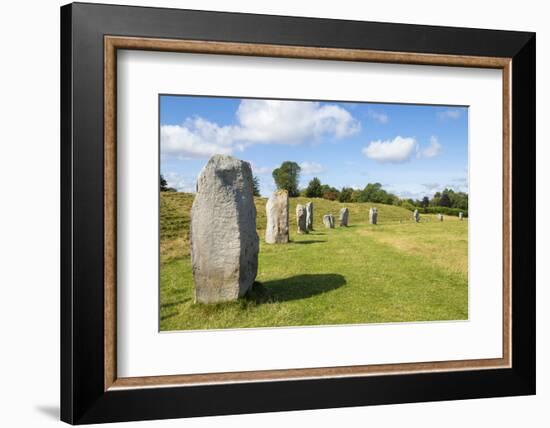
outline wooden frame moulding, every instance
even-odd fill
[[[286,380],[367,376],[371,375],[453,371],[483,369],[510,368],[512,359],[511,348],[512,321],[511,316],[511,223],[512,217],[511,194],[512,175],[511,164],[511,95],[512,63],[510,58],[374,51],[364,50],[240,43],[110,36],[104,36],[104,292],[104,323],[105,327],[104,344],[104,390],[135,388]],[[503,254],[503,322],[502,327],[503,343],[502,358],[393,364],[274,370],[118,378],[116,363],[116,192],[116,72],[117,52],[120,49],[269,57],[407,64],[501,69],[503,85]]]

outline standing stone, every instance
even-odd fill
[[[459,220],[462,221],[463,219],[463,212],[459,212]]]
[[[324,224],[326,228],[334,228],[335,226],[334,218],[333,215],[329,214],[323,216],[323,224]]]
[[[438,215],[437,213],[437,218],[439,221],[443,221],[443,214],[439,213]]]
[[[369,209],[369,223],[375,225],[377,224],[377,217],[378,215],[376,206]]]
[[[199,175],[197,183],[197,192],[191,209],[191,253],[193,276],[195,288],[195,302],[212,303],[234,300],[244,295],[254,282],[257,274],[258,264],[259,240],[256,230],[256,211],[253,195],[253,184],[251,168],[248,163],[227,155],[213,155]]]
[[[348,226],[349,212],[348,208],[343,208],[340,210],[339,221],[339,225],[342,227],[346,227]]]
[[[308,202],[305,206],[306,212],[306,227],[308,231],[313,231],[313,206],[312,202]]]
[[[306,226],[306,210],[304,206],[300,204],[299,203],[296,207],[296,221],[298,228],[297,233],[300,234],[307,234],[308,230]]]
[[[265,240],[267,244],[288,243],[289,241],[289,203],[288,192],[285,190],[278,190],[271,195],[267,202],[266,207],[267,224],[266,229]]]
[[[418,223],[420,220],[420,215],[418,210],[416,209],[415,208],[413,215],[414,221]]]

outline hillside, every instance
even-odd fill
[[[189,255],[188,234],[191,208],[194,195],[189,193],[160,192],[160,205],[161,258],[167,259]],[[361,203],[342,203],[319,198],[307,198],[299,197],[290,199],[289,219],[290,223],[291,237],[296,229],[295,209],[297,204],[304,204],[309,201],[313,202],[314,210],[314,229],[323,230],[322,218],[324,214],[332,214],[337,221],[339,212],[342,207],[346,207],[350,210],[349,225],[368,223],[369,209],[375,205],[378,209],[378,225],[411,221],[411,212],[401,207],[381,204]],[[268,198],[255,198],[257,213],[257,227],[260,239],[263,239],[266,225],[266,217],[265,206]]]

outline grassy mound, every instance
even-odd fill
[[[161,260],[165,261],[189,255],[189,235],[190,213],[194,195],[188,193],[162,192],[160,200],[160,226]],[[350,212],[350,225],[361,223],[368,223],[368,211],[373,206],[377,206],[379,214],[379,225],[411,221],[412,215],[410,211],[400,207],[379,204],[361,203],[341,203],[318,198],[305,198],[299,197],[290,199],[289,217],[291,233],[296,230],[295,210],[297,204],[304,204],[309,201],[313,202],[314,208],[314,229],[320,230],[324,229],[322,218],[324,214],[333,214],[337,224],[339,211],[343,207],[347,207]],[[265,206],[268,198],[259,198],[255,198],[257,213],[257,227],[260,240],[264,238],[266,223],[266,215]]]

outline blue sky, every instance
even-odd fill
[[[161,171],[170,186],[182,191],[194,191],[197,176],[211,155],[218,153],[229,154],[252,163],[253,173],[259,177],[262,196],[268,196],[275,188],[271,172],[285,160],[296,161],[302,168],[300,184],[303,188],[315,175],[324,183],[339,188],[345,186],[362,189],[369,182],[380,182],[388,190],[402,197],[420,198],[447,187],[467,192],[468,138],[468,108],[459,106],[438,106],[320,101],[297,101],[161,95],[160,100],[160,128]]]

